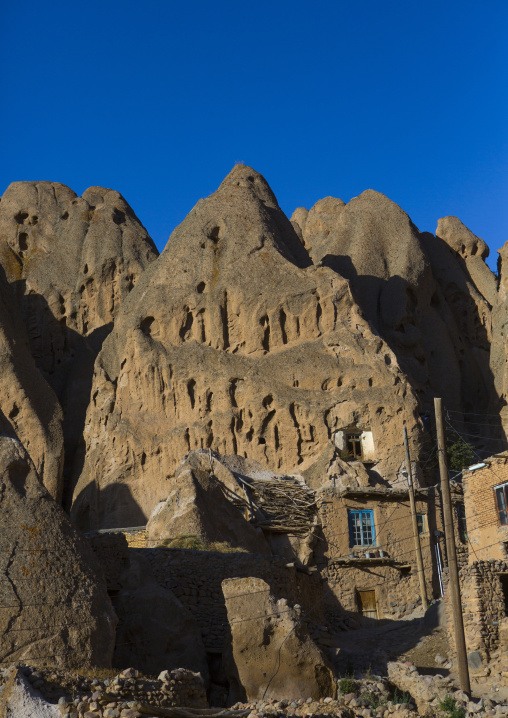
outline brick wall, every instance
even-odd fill
[[[471,546],[469,562],[492,559],[504,560],[507,556],[503,543],[508,541],[508,526],[500,526],[494,490],[494,486],[508,482],[508,457],[487,459],[487,465],[483,468],[472,471],[463,471],[463,477],[464,497],[468,535]]]

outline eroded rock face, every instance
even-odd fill
[[[48,182],[15,182],[7,188],[0,204],[0,260],[11,283],[18,282],[24,296],[33,298],[24,302],[28,318],[33,319],[29,331],[33,350],[42,370],[48,374],[53,373],[63,360],[66,347],[58,341],[60,351],[50,349],[50,339],[42,333],[52,328],[44,318],[44,309],[49,310],[56,322],[83,335],[88,335],[98,328],[111,322],[141,272],[158,255],[154,244],[126,201],[117,191],[92,186],[79,197],[65,185]],[[40,306],[36,301],[45,300],[45,306]]]
[[[38,660],[75,668],[90,666],[110,667],[114,644],[116,620],[101,572],[86,541],[78,535],[61,509],[42,485],[25,451],[18,441],[0,436],[0,563],[0,592],[2,607],[0,618],[0,661]]]
[[[214,194],[198,203],[183,223],[174,231],[160,259],[147,268],[118,313],[112,333],[105,342],[96,363],[91,402],[86,419],[86,459],[74,494],[73,515],[80,525],[90,527],[137,525],[145,522],[155,505],[167,498],[170,484],[181,456],[196,448],[212,448],[223,454],[245,455],[280,473],[298,473],[314,462],[315,456],[334,441],[336,431],[351,426],[372,431],[377,472],[385,477],[397,472],[404,458],[399,434],[405,421],[414,440],[418,437],[416,397],[405,380],[393,352],[366,322],[351,294],[348,281],[331,268],[314,266],[293,228],[281,210],[265,180],[251,168],[237,165]],[[107,505],[130,506],[112,517]]]
[[[507,329],[508,323],[508,243],[507,241],[499,251],[499,283],[498,300],[494,307],[492,315],[492,332],[493,336],[490,357],[490,368],[494,376],[498,400],[497,405],[493,406],[493,410],[500,412],[505,433],[508,433],[508,333]]]
[[[402,209],[378,192],[367,190],[347,204],[333,198],[321,199],[305,216],[298,209],[292,219],[300,228],[303,241],[315,263],[329,267],[350,281],[352,292],[368,321],[389,345],[425,408],[431,408],[433,396],[442,396],[448,408],[462,411],[470,405],[478,406],[477,411],[486,410],[493,395],[493,387],[487,370],[490,335],[490,314],[495,295],[495,277],[484,262],[488,252],[485,244],[455,218],[445,218],[439,223],[436,237],[430,234],[422,235]]]
[[[65,185],[49,182],[15,182],[7,188],[0,203],[0,262],[22,308],[32,354],[38,368],[55,392],[63,408],[65,424],[66,473],[68,477],[82,433],[84,418],[89,401],[94,360],[124,298],[128,295],[144,268],[158,256],[155,246],[127,203],[118,192],[98,187],[88,188],[81,198]]]
[[[334,697],[336,688],[332,672],[324,655],[306,632],[301,622],[301,608],[289,606],[285,599],[276,600],[271,593],[269,585],[260,578],[236,578],[223,581],[222,586],[231,634],[231,643],[225,663],[230,685],[230,702],[242,700],[255,700],[313,698]]]
[[[60,405],[54,393],[38,371],[29,350],[28,339],[24,327],[22,314],[0,266],[0,433],[17,439],[24,445],[41,479],[52,496],[59,501],[61,497],[62,486],[63,450],[62,413]]]

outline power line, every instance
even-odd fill
[[[500,414],[484,413],[480,413],[468,411],[463,411],[463,412],[456,410],[448,409],[447,407],[446,412],[449,413],[459,414],[463,416],[472,416],[474,415],[482,417],[491,416],[497,418],[499,421],[500,417],[501,419]]]

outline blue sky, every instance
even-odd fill
[[[322,196],[335,195],[347,201],[369,187],[381,191],[403,207],[421,230],[434,231],[439,217],[454,214],[490,245],[492,266],[496,266],[496,250],[508,240],[508,60],[508,1],[432,0],[264,1],[197,0],[193,2],[112,0],[62,1],[19,0],[4,4],[0,12],[0,51],[2,78],[0,193],[14,180],[53,180],[70,185],[79,195],[91,184],[115,188],[125,196],[160,248],[200,197],[210,195],[237,160],[251,165],[266,177],[286,214],[299,205],[309,207]]]

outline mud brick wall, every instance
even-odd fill
[[[358,591],[375,590],[378,618],[397,619],[412,612],[421,602],[411,513],[407,491],[388,490],[375,493],[367,488],[346,493],[329,489],[319,491],[319,510],[323,540],[315,546],[315,559],[338,606],[347,613],[358,614],[360,610]],[[434,492],[429,490],[428,494],[417,494],[416,512],[424,515],[424,529],[420,537],[427,588],[429,600],[440,595],[435,556],[433,532],[441,523],[438,503],[435,499]],[[348,519],[348,512],[355,509],[372,510],[376,545],[372,547],[351,546]],[[366,563],[355,563],[357,559],[363,560],[367,551],[375,556]],[[387,558],[379,561],[381,549]]]
[[[500,579],[501,574],[508,573],[508,562],[493,560],[489,561],[476,561],[472,564],[460,570],[459,575],[467,653],[478,651],[481,655],[483,660],[489,661],[491,656],[500,646],[500,636],[499,627],[506,615],[506,601]],[[446,623],[452,652],[456,655],[456,651],[448,572],[443,575],[445,590],[444,598],[446,613]]]

